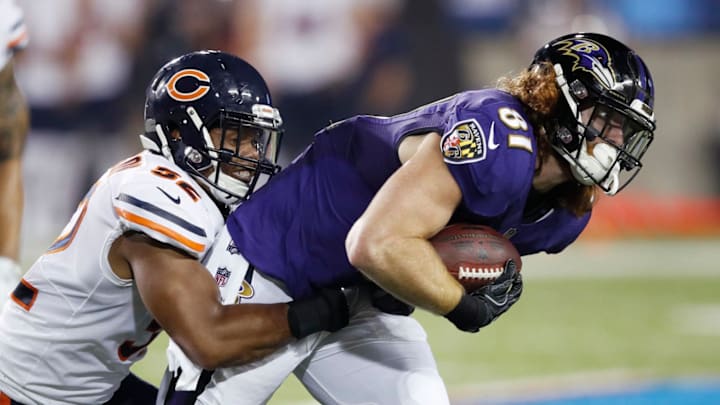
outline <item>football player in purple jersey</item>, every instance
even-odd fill
[[[172,387],[167,404],[172,402],[173,391],[194,390],[199,403],[264,403],[292,371],[316,399],[325,404],[378,403],[448,403],[448,398],[422,327],[411,317],[403,316],[416,306],[446,318],[462,331],[475,332],[492,322],[520,298],[523,280],[509,261],[502,276],[491,285],[468,292],[449,274],[428,240],[449,223],[460,221],[488,225],[508,236],[522,255],[560,252],[577,238],[589,220],[596,193],[616,194],[636,176],[655,129],[653,106],[654,87],[648,67],[634,51],[609,36],[582,32],[554,39],[537,51],[528,69],[513,77],[501,78],[497,88],[463,92],[394,117],[355,116],[318,131],[313,142],[293,163],[232,213],[207,263],[210,271],[222,276],[223,302],[282,302],[306,297],[324,286],[366,285],[350,297],[351,319],[348,327],[334,333],[320,332],[287,346],[265,359],[240,367],[198,373],[177,350],[169,350],[170,371],[164,380]]]

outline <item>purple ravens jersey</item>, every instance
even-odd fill
[[[558,252],[575,240],[587,223],[589,215],[579,218],[562,209],[550,210],[533,222],[523,223],[523,211],[532,183],[537,152],[536,141],[521,104],[509,94],[492,89],[462,93],[393,117],[357,116],[332,125],[317,133],[312,144],[288,167],[231,214],[227,226],[239,251],[259,270],[284,282],[289,294],[296,299],[309,295],[314,288],[352,284],[363,278],[350,264],[345,253],[345,238],[351,227],[389,176],[401,166],[397,150],[404,137],[435,131],[443,135],[437,148],[462,191],[463,199],[458,211],[465,220],[484,224],[513,235],[511,239],[522,255],[543,251]]]

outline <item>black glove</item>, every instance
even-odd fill
[[[404,302],[396,298],[372,283],[371,298],[372,305],[381,311],[389,314],[407,316],[413,313],[415,309],[415,307]]]
[[[480,288],[463,296],[457,306],[444,317],[450,320],[458,329],[469,332],[476,332],[481,328],[487,325],[509,309],[520,297],[522,292],[522,279],[520,273],[516,271],[516,266],[513,260],[508,260],[505,265],[504,271],[493,283]]]
[[[288,314],[288,321],[291,333],[295,338],[299,339],[316,332],[324,330],[333,332],[342,328],[348,324],[349,320],[349,309],[346,297],[342,289],[322,289],[315,296],[295,301],[289,303]]]

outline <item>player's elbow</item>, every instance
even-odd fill
[[[227,359],[227,352],[226,343],[221,340],[222,333],[217,327],[217,323],[212,315],[214,312],[204,314],[205,319],[196,321],[192,326],[188,325],[182,328],[167,328],[167,333],[193,363],[205,369],[214,369],[221,366]]]
[[[202,368],[202,369],[211,370],[222,367],[224,363],[223,359],[219,355],[218,351],[211,348],[201,347],[203,348],[195,348],[195,350],[190,350],[187,354],[189,359],[195,364]]]
[[[182,349],[188,359],[198,366],[204,369],[214,369],[222,366],[226,359],[223,356],[222,348],[216,345],[214,340],[208,336],[205,337],[199,336],[189,336],[184,338],[173,337],[176,342]]]
[[[284,331],[278,322],[287,323],[286,317],[287,305],[283,304],[272,304],[256,306],[230,305],[220,306],[217,311],[207,314],[205,321],[193,328],[187,329],[179,336],[168,331],[170,335],[191,361],[204,369],[213,369],[246,364],[266,356],[289,341],[291,337],[288,331]]]
[[[183,345],[180,345],[187,356],[194,364],[204,369],[210,370],[230,366],[242,365],[261,357],[261,354],[255,353],[253,349],[248,347],[247,350],[244,350],[245,355],[241,355],[235,352],[230,356],[226,348],[211,339],[207,339],[204,343],[197,342]]]
[[[380,236],[371,232],[362,229],[363,227],[355,225],[348,234],[345,242],[346,252],[350,264],[372,278],[372,270],[382,266],[382,252],[384,244]]]
[[[216,345],[208,344],[198,345],[188,349],[182,348],[189,359],[195,364],[204,369],[209,370],[227,367],[244,365],[262,358],[273,352],[277,348],[272,346],[264,347],[261,345],[253,345],[251,341],[244,344],[237,345],[231,354],[221,345]]]

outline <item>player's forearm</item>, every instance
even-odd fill
[[[26,103],[16,84],[13,73],[12,64],[8,64],[0,73],[0,205],[5,208],[0,216],[0,228],[4,230],[0,240],[0,255],[17,261],[19,252],[19,241],[23,204],[23,195],[21,165],[20,159],[29,125],[29,115]]]
[[[186,316],[184,321],[174,323],[183,327],[168,329],[169,333],[194,361],[206,368],[224,367],[244,364],[258,359],[271,353],[295,338],[300,339],[320,331],[337,331],[349,323],[349,310],[345,292],[339,289],[321,289],[315,294],[289,303],[265,304],[239,304],[224,306],[210,305],[203,314],[197,313],[191,318]],[[195,325],[191,319],[203,319],[204,325]]]
[[[288,304],[274,304],[254,305],[248,304],[222,305],[215,280],[203,265],[194,258],[174,248],[151,239],[141,233],[127,233],[113,243],[108,259],[116,274],[123,274],[123,267],[130,267],[135,283],[144,303],[154,317],[193,362],[206,369],[236,364],[242,364],[259,358],[291,340],[291,334],[287,318]]]
[[[447,224],[462,199],[461,191],[445,164],[438,148],[440,138],[438,134],[430,134],[421,142],[413,156],[385,182],[365,211],[349,231],[346,241],[346,250],[351,263],[373,281],[388,292],[408,303],[438,314],[445,314],[455,307],[463,293],[463,287],[450,276],[441,260],[427,239]]]
[[[12,64],[9,64],[0,71],[0,162],[16,159],[20,157],[24,147],[26,135],[29,128],[29,112],[26,102],[15,81],[13,73]]]
[[[23,187],[21,163],[19,159],[4,161],[0,161],[0,195],[0,204],[3,208],[0,212],[0,228],[4,231],[0,233],[0,256],[5,257],[17,262],[19,258],[20,233],[23,210]]]
[[[205,369],[241,365],[262,358],[288,343],[293,339],[287,320],[288,304],[243,304],[237,305],[219,306],[200,324],[182,331],[167,331],[186,353],[191,360]]]
[[[438,314],[445,314],[456,306],[464,292],[462,286],[449,275],[439,257],[427,240],[418,238],[396,238],[367,244],[364,248],[357,245],[351,247],[350,253],[351,263],[370,279],[386,291],[400,299],[410,304]]]

